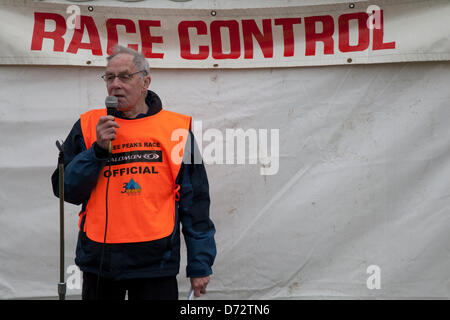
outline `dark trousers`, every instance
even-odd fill
[[[128,300],[178,300],[178,287],[176,277],[144,278],[124,280],[117,281],[101,278],[98,284],[98,294],[97,291],[97,275],[85,272],[83,274],[82,299],[85,300],[125,300],[126,291],[128,291]]]

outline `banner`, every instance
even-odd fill
[[[0,64],[23,64],[101,66],[106,64],[105,58],[118,43],[144,53],[153,68],[244,68],[283,67],[416,61],[450,60],[450,44],[448,40],[450,27],[450,2],[446,0],[424,0],[394,1],[386,0],[326,5],[241,9],[174,9],[118,7],[76,3],[49,3],[24,0],[20,1],[0,0]]]

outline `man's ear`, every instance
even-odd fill
[[[147,89],[148,88],[151,82],[151,78],[150,76],[146,76],[144,80],[144,85]]]
[[[146,92],[147,91],[149,86],[151,82],[151,80],[150,76],[146,76],[145,78],[144,76],[144,85],[142,89],[142,93]]]

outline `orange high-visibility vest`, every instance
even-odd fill
[[[175,183],[176,178],[180,169],[184,151],[191,124],[191,117],[168,111],[163,109],[154,115],[136,119],[126,119],[114,118],[120,127],[117,131],[116,138],[112,143],[112,154],[110,158],[111,168],[107,164],[100,172],[97,183],[92,191],[85,210],[80,217],[80,222],[85,214],[84,230],[88,238],[97,242],[104,242],[106,216],[106,204],[105,200],[108,175],[110,180],[108,190],[108,214],[106,243],[125,243],[149,241],[164,238],[172,233],[175,225],[175,208],[176,194],[179,188]],[[86,146],[88,150],[96,140],[96,126],[100,117],[106,115],[106,108],[92,110],[81,115],[81,127]]]

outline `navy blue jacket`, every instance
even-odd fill
[[[194,163],[193,149],[198,151],[191,131],[182,164],[175,182],[180,185],[180,201],[176,203],[176,221],[174,231],[170,236],[157,240],[146,242],[115,244],[104,244],[90,240],[83,231],[84,221],[83,217],[78,237],[75,262],[83,272],[98,274],[103,245],[104,246],[102,271],[101,276],[117,280],[136,278],[171,276],[178,274],[180,263],[180,221],[187,249],[187,263],[186,272],[188,277],[203,277],[211,274],[216,252],[216,247],[214,238],[215,228],[209,216],[210,201],[208,180],[203,162],[199,164]],[[83,205],[80,214],[84,212],[91,192],[96,184],[98,176],[108,159],[108,152],[94,143],[91,148],[87,149],[83,138],[80,119],[74,125],[64,143],[64,201],[77,205]],[[161,101],[155,93],[149,90],[146,99],[149,109],[147,114],[140,114],[137,118],[154,115],[162,109]],[[57,167],[51,178],[55,196],[59,197],[59,171]],[[122,112],[116,111],[115,117],[123,118]]]

